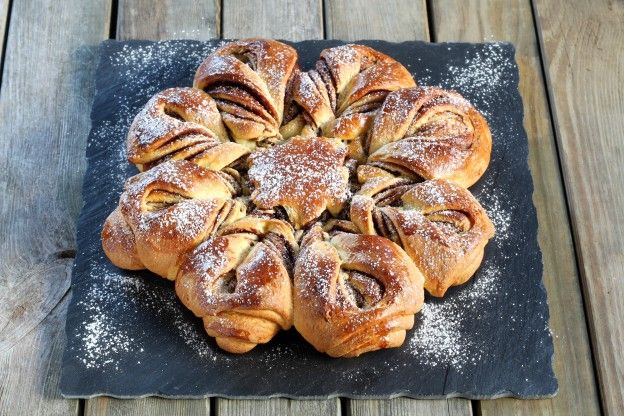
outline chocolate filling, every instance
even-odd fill
[[[295,259],[295,249],[290,243],[283,235],[276,233],[271,232],[266,235],[262,241],[266,245],[280,255],[287,270],[290,276],[292,277]]]
[[[173,206],[190,198],[186,196],[179,193],[162,190],[153,190],[147,195],[145,200],[147,211],[157,211],[165,209]]]
[[[405,192],[409,190],[413,184],[411,180],[407,179],[402,179],[395,184],[379,192],[373,196],[374,201],[377,206],[396,206],[401,203],[401,198]]]
[[[316,71],[320,77],[324,84],[329,98],[332,111],[335,113],[337,105],[337,99],[336,82],[327,64],[324,60],[321,60],[316,63],[315,67]]]
[[[168,116],[173,118],[184,122],[186,120],[180,113],[173,109],[168,107],[165,107],[164,110],[164,114],[166,114]]]
[[[226,274],[220,277],[219,282],[219,288],[220,292],[223,292],[228,294],[232,294],[236,291],[237,284],[236,271],[231,271]]]
[[[348,292],[346,295],[352,299],[358,308],[365,309],[373,307],[382,300],[385,291],[381,282],[372,276],[363,272],[354,270],[347,270],[346,273],[345,286]]]
[[[385,237],[398,244],[400,244],[400,236],[398,232],[396,227],[389,216],[383,212],[383,209],[375,208],[372,213],[373,219],[373,224],[375,231],[377,234]]]

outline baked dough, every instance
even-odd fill
[[[385,236],[403,247],[423,274],[425,278],[425,288],[432,296],[443,297],[449,287],[464,283],[473,276],[480,264],[484,254],[484,247],[494,235],[494,227],[483,208],[467,189],[446,180],[438,179],[412,184],[408,179],[382,177],[369,179],[351,201],[350,214],[352,222],[365,234]]]
[[[315,225],[302,241],[302,250],[296,262],[294,282],[294,323],[298,332],[319,351],[334,357],[353,357],[369,351],[400,346],[404,342],[406,331],[414,325],[414,314],[420,310],[423,304],[423,276],[403,250],[394,243],[384,237],[339,232],[331,237]]]

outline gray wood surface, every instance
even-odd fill
[[[380,39],[390,41],[423,40],[429,40],[429,33],[426,4],[425,0],[389,0],[385,1],[365,0],[334,0],[326,2],[325,12],[326,34],[328,39],[356,40],[369,39]]]
[[[258,400],[238,400],[216,399],[216,415],[222,415],[245,416],[271,416],[275,415],[286,416],[323,416],[340,415],[340,404],[338,399],[326,400],[298,400],[280,399]]]
[[[212,0],[205,1],[189,0],[119,0],[116,37],[118,40],[137,39],[164,40],[169,39],[207,39],[219,36],[220,2]]]
[[[223,4],[223,20],[222,25],[224,38],[232,38],[263,37],[292,40],[323,39],[323,29],[322,0],[225,0]]]
[[[514,43],[520,75],[520,88],[525,110],[525,125],[530,145],[529,160],[535,187],[533,199],[537,209],[539,226],[539,242],[543,253],[545,285],[547,289],[551,315],[550,324],[554,336],[555,354],[554,368],[560,385],[560,391],[555,398],[547,400],[524,401],[512,399],[485,401],[481,403],[481,415],[520,414],[578,414],[589,415],[599,413],[599,405],[592,366],[590,345],[586,328],[581,294],[565,202],[563,184],[558,166],[556,144],[552,130],[538,47],[533,24],[533,16],[529,0],[512,0],[504,3],[482,0],[442,0],[433,3],[432,14],[436,41],[509,41]]]
[[[327,37],[348,40],[354,40],[371,38],[392,41],[417,40],[429,40],[429,32],[425,0],[419,1],[395,0],[387,2],[380,2],[373,0],[362,0],[352,1],[340,0],[329,2],[326,9]],[[390,400],[351,400],[349,404],[350,414],[356,416],[424,414],[429,415],[471,415],[471,400],[459,399],[421,401],[404,398]],[[372,20],[371,16],[380,17]]]
[[[160,40],[177,38],[204,39],[219,37],[219,27],[218,23],[219,7],[213,2],[198,2],[194,0],[183,0],[156,2],[149,0],[121,0],[118,5],[116,31],[115,35],[118,40],[137,39]],[[86,415],[168,415],[191,415],[208,414],[210,410],[210,400],[169,400],[151,397],[137,400],[123,400],[103,397],[87,400],[85,408]]]
[[[594,352],[604,412],[611,415],[624,415],[624,285],[624,116],[624,96],[621,91],[624,79],[624,2],[603,0],[596,1],[556,2],[536,0],[535,5],[545,64],[545,71],[555,118],[555,126],[580,269],[588,312]]]
[[[116,399],[105,397],[101,397],[96,399],[87,400],[84,409],[84,415],[89,416],[133,416],[156,415],[178,416],[197,415],[206,415],[210,414],[210,400],[178,400],[157,398],[153,397],[141,399],[125,400]]]
[[[472,415],[472,409],[469,400],[458,399],[438,400],[417,400],[406,398],[398,398],[390,400],[351,400],[349,404],[350,414],[360,416],[400,416],[423,415],[463,416]]]
[[[64,328],[66,312],[70,296],[66,296],[45,318],[38,326],[21,339],[9,353],[0,354],[0,415],[79,415],[79,401],[63,399],[59,393],[60,364],[65,340]]]
[[[61,353],[64,343],[64,317],[66,293],[69,289],[72,251],[75,247],[75,224],[81,204],[80,192],[84,170],[85,141],[89,128],[89,108],[91,104],[95,46],[108,35],[110,2],[35,0],[14,2],[6,48],[4,72],[0,101],[0,241],[0,414],[72,414],[78,410],[78,400],[61,400],[57,387]]]
[[[4,56],[4,47],[6,26],[8,17],[9,0],[0,0],[0,64],[3,60]],[[0,78],[1,80],[1,73]]]

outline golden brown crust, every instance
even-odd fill
[[[318,350],[334,357],[353,357],[369,351],[400,346],[405,339],[406,331],[413,326],[415,313],[421,309],[423,302],[423,277],[410,259],[401,248],[386,238],[359,234],[339,233],[330,238],[318,227],[313,227],[303,240],[301,252],[295,265],[294,296],[294,324],[303,337]]]
[[[218,49],[204,60],[197,70],[194,80],[194,87],[206,91],[215,99],[224,121],[234,140],[250,148],[267,139],[280,136],[279,131],[283,119],[286,90],[291,78],[297,69],[297,53],[293,48],[278,41],[263,39],[247,39],[229,43]]]
[[[489,162],[492,138],[485,118],[467,101],[456,92],[417,87],[407,69],[393,59],[364,45],[346,45],[324,50],[312,71],[300,72],[295,49],[274,40],[249,39],[228,43],[206,58],[195,73],[194,88],[171,88],[153,96],[136,117],[127,135],[128,159],[144,172],[128,180],[118,206],[109,216],[102,229],[102,249],[116,266],[134,270],[146,268],[176,282],[176,292],[182,303],[203,320],[206,331],[226,351],[243,354],[292,325],[317,349],[334,357],[353,357],[372,350],[400,346],[423,303],[423,285],[433,296],[443,296],[448,287],[466,282],[480,265],[485,246],[495,231],[484,210],[465,188],[479,179]],[[435,179],[416,184],[423,178],[444,178],[458,183]],[[359,190],[346,210],[351,193]],[[297,257],[300,237],[303,250]]]
[[[136,116],[128,132],[127,141],[128,160],[143,171],[169,160],[188,160],[207,168],[217,170],[232,163],[246,155],[249,151],[243,146],[230,142],[213,97],[200,90],[192,88],[171,88],[154,95]]]
[[[205,329],[209,335],[215,337],[218,345],[229,352],[245,353],[260,343],[266,343],[281,329],[289,329],[292,324],[292,289],[290,276],[297,246],[292,228],[281,220],[246,217],[222,229],[217,236],[201,244],[187,255],[181,266],[176,282],[176,292],[183,304],[204,321]]]
[[[458,93],[431,87],[417,87],[400,90],[389,94],[374,119],[365,144],[365,152],[369,154],[368,162],[399,173],[405,176],[427,179],[439,178],[453,181],[465,187],[469,187],[479,179],[489,164],[491,149],[491,134],[486,120],[473,106]]]
[[[317,218],[327,209],[333,214],[337,214],[342,208],[348,196],[348,170],[344,165],[346,149],[339,141],[320,137],[316,138],[295,137],[285,143],[255,152],[249,159],[249,178],[255,188],[251,195],[252,202],[260,209],[271,209],[277,206],[283,207],[295,228],[299,229]]]
[[[109,216],[104,224],[101,235],[103,249],[105,253],[114,265],[120,268],[131,270],[140,270],[146,268],[139,257],[133,232],[121,214],[118,206]]]
[[[388,56],[368,47],[360,45],[349,44],[323,50],[314,70],[300,72],[294,83],[293,92],[293,99],[301,109],[304,128],[300,134],[314,134],[318,132],[328,137],[335,137],[345,141],[359,141],[365,134],[375,113],[389,92],[416,85],[409,71],[396,61]],[[357,146],[350,146],[352,158],[363,159],[361,149]]]
[[[174,280],[180,256],[207,238],[221,226],[245,215],[245,206],[238,201],[232,200],[228,185],[218,173],[200,167],[190,162],[182,160],[166,162],[146,172],[137,175],[129,179],[120,198],[119,206],[106,220],[102,234],[102,241],[105,252],[112,262],[122,268],[139,269],[145,268],[163,277]]]
[[[397,178],[380,177],[369,181],[352,200],[350,211],[351,219],[363,233],[384,235],[402,246],[425,276],[425,289],[434,296],[442,297],[448,288],[466,282],[474,273],[480,265],[487,242],[494,234],[494,228],[486,212],[467,189],[446,180],[432,180],[416,184],[408,184]]]

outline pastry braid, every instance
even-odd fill
[[[323,50],[313,70],[302,72],[295,80],[293,88],[293,99],[300,108],[301,112],[299,123],[304,126],[301,135],[314,135],[320,132],[324,136],[339,138],[349,143],[351,156],[362,159],[360,138],[365,135],[373,115],[380,106],[389,92],[416,85],[408,70],[390,57],[366,46],[349,44]]]
[[[483,257],[485,245],[494,234],[494,228],[486,212],[467,189],[446,180],[432,180],[415,184],[404,178],[381,177],[370,179],[352,200],[350,211],[351,220],[363,233],[373,235],[382,235],[401,245],[413,260],[425,277],[425,288],[432,296],[442,297],[449,287],[466,282],[475,272],[479,266]]]
[[[171,88],[154,95],[136,116],[128,132],[127,143],[128,160],[137,166],[140,171],[145,171],[167,160],[188,160],[207,168],[215,170],[220,170],[234,164],[249,152],[244,146],[230,142],[214,100],[203,91],[191,88]]]
[[[138,174],[127,181],[118,206],[107,218],[102,231],[102,243],[104,251],[114,265],[131,270],[147,269],[163,277],[173,280],[177,273],[180,256],[211,236],[218,228],[245,215],[245,206],[238,201],[232,199],[228,185],[218,173],[200,167],[190,162],[182,160],[166,162],[146,172]]]
[[[338,232],[332,238],[315,225],[302,240],[302,250],[296,262],[294,282],[294,324],[299,333],[318,350],[334,357],[353,357],[369,351],[400,346],[404,342],[406,331],[414,325],[414,314],[421,309],[423,302],[423,277],[403,249],[384,237]]]
[[[286,91],[293,75],[297,73],[297,53],[293,48],[278,41],[262,39],[247,39],[230,43],[218,49],[204,60],[197,70],[194,80],[194,87],[205,91],[213,97],[226,125],[235,141],[253,149],[258,144],[280,138],[279,129],[282,124]]]
[[[491,135],[486,120],[471,104],[458,93],[430,87],[416,87],[400,90],[389,94],[376,115],[364,144],[365,153],[369,155],[367,163],[407,177],[429,179],[438,178],[451,180],[465,187],[472,186],[482,175],[490,162],[491,144]]]
[[[297,246],[291,226],[281,220],[246,217],[223,228],[216,237],[203,243],[187,255],[180,269],[176,282],[176,292],[182,303],[197,316],[202,318],[208,335],[215,337],[218,345],[224,350],[235,353],[245,353],[260,343],[266,343],[281,329],[289,329],[292,324],[292,314],[291,273]]]

